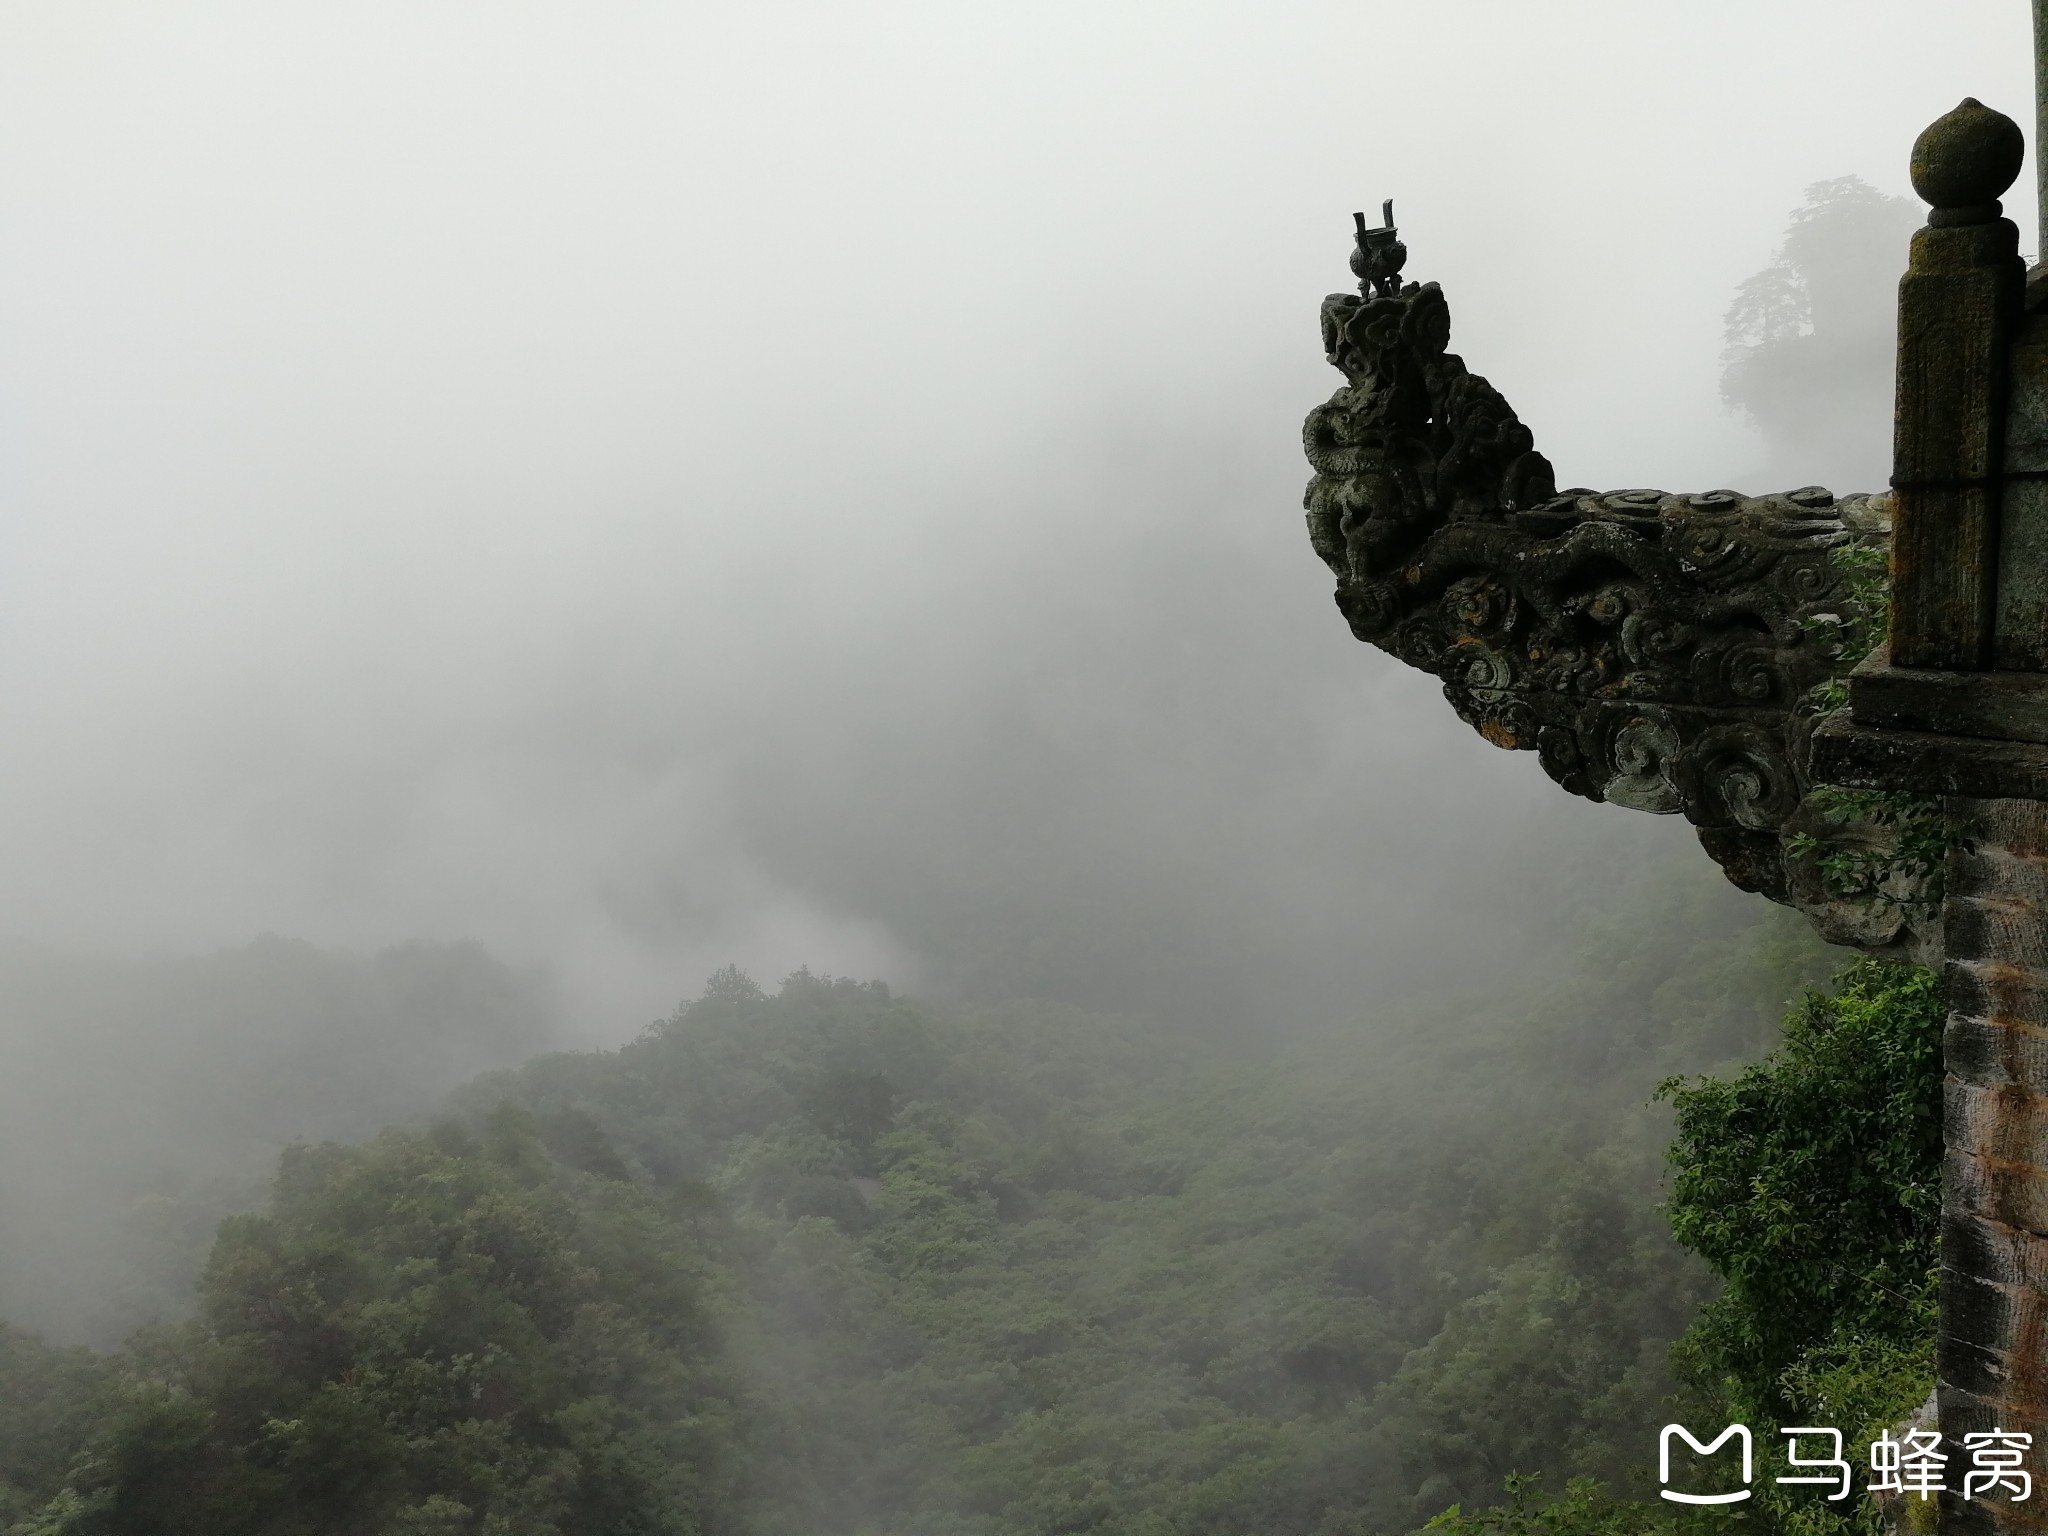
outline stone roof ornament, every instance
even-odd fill
[[[1860,787],[1993,797],[2048,795],[2048,315],[2030,317],[2017,231],[1998,201],[2019,173],[2024,144],[2013,120],[1969,98],[1924,131],[1912,150],[1912,184],[1931,205],[1926,227],[1915,234],[1901,286],[1893,488],[1896,507],[1888,642],[1850,675],[1848,710],[1829,722],[1820,739],[1820,767],[1830,781]]]
[[[1350,261],[1351,270],[1360,280],[1360,294],[1365,297],[1391,296],[1399,291],[1401,270],[1407,258],[1406,246],[1400,242],[1393,218],[1393,204],[1391,198],[1383,203],[1381,227],[1368,229],[1363,212],[1355,212],[1356,246]]]
[[[1908,172],[1915,192],[1932,206],[1928,227],[1941,228],[1992,223],[2004,212],[2000,200],[2018,176],[2024,160],[2024,139],[2017,122],[1967,96],[1957,107],[1924,129],[1913,146]]]
[[[1686,817],[1732,881],[1808,913],[1832,942],[1942,963],[1948,1000],[1936,1419],[1949,1443],[1996,1429],[2048,1441],[2048,816],[2048,265],[2025,272],[2001,202],[2024,160],[2018,125],[1969,98],[1919,136],[1910,177],[1930,209],[1900,284],[1892,494],[1836,497],[1816,486],[1772,496],[1554,489],[1549,465],[1501,395],[1448,350],[1450,312],[1436,283],[1399,285],[1402,251],[1387,204],[1383,229],[1356,231],[1358,291],[1323,302],[1323,349],[1347,382],[1307,419],[1309,540],[1336,578],[1336,602],[1356,636],[1439,678],[1450,704],[1496,746],[1531,750],[1562,788],[1595,800]],[[1942,1532],[2012,1536],[2048,1529],[2048,1502],[1975,1497],[1941,1493]],[[1858,842],[1878,863],[1922,871],[1844,895],[1821,878],[1830,847],[1855,855]],[[1897,854],[1900,805],[1917,806],[1945,862],[1910,864]],[[2048,139],[2048,0],[2034,0],[2038,146]],[[1842,681],[1842,636],[1881,617],[1888,637]],[[2048,250],[2048,157],[2037,153],[2044,250]],[[1851,579],[1887,550],[1889,583]]]
[[[1951,1441],[1992,1428],[2023,1433],[2048,1446],[2048,1353],[2041,1344],[2048,1303],[2048,1029],[2048,283],[2043,266],[2024,273],[2015,229],[1999,202],[2020,171],[2024,149],[2017,124],[1969,98],[1919,136],[1910,162],[1914,189],[1932,206],[1900,286],[1889,639],[1849,676],[1847,704],[1815,733],[1813,771],[1854,791],[1937,797],[1952,839],[1946,855],[1940,934],[1949,1016],[1945,1027],[1940,1326],[1936,1354],[1938,1428]],[[2045,1517],[2031,1505],[1967,1500],[1943,1494],[1941,1530],[2014,1534],[2042,1529]],[[2037,84],[2048,88],[2048,2],[2036,0]],[[2048,122],[2048,89],[2042,90],[2036,120]]]
[[[1899,883],[1848,896],[1828,888],[1816,853],[1794,854],[1794,844],[1881,846],[1892,832],[1873,825],[1842,825],[1813,802],[1805,755],[1821,691],[1839,671],[1830,639],[1856,608],[1837,550],[1883,544],[1889,521],[1882,497],[1836,497],[1816,486],[1758,498],[1723,489],[1683,496],[1652,490],[1557,490],[1552,467],[1503,395],[1450,351],[1451,312],[1438,283],[1399,283],[1405,256],[1387,203],[1377,230],[1359,216],[1351,263],[1360,291],[1327,297],[1320,314],[1325,355],[1347,382],[1305,422],[1304,445],[1315,474],[1305,500],[1311,544],[1336,577],[1335,602],[1357,637],[1441,678],[1450,705],[1496,747],[1535,751],[1544,769],[1569,792],[1643,811],[1684,815],[1735,884],[1807,911],[1829,939],[1892,955],[1930,953],[1930,906]]]

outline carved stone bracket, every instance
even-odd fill
[[[1359,295],[1333,294],[1321,308],[1325,353],[1347,382],[1305,422],[1305,451],[1316,472],[1305,497],[1311,543],[1336,577],[1336,602],[1356,636],[1441,679],[1450,705],[1496,747],[1534,751],[1550,776],[1571,793],[1644,811],[1684,815],[1733,882],[1808,913],[1829,939],[1875,952],[1929,956],[1933,923],[1916,890],[1830,891],[1817,854],[1793,850],[1801,833],[1826,847],[1881,848],[1888,832],[1816,800],[1808,773],[1808,743],[1822,708],[1817,694],[1843,670],[1833,638],[1857,612],[1837,550],[1889,539],[1888,501],[1807,488],[1776,496],[1556,489],[1551,468],[1504,397],[1449,350],[1450,312],[1438,284],[1392,283],[1376,272]]]
[[[1967,98],[1914,143],[1910,178],[1931,208],[1901,283],[1892,495],[1836,499],[1817,487],[1782,495],[1553,492],[1549,467],[1501,396],[1448,351],[1449,314],[1436,285],[1400,285],[1396,230],[1358,228],[1360,294],[1324,302],[1324,349],[1347,383],[1307,421],[1309,535],[1337,578],[1337,603],[1358,636],[1437,676],[1455,709],[1498,746],[1533,749],[1559,784],[1589,798],[1685,816],[1732,880],[1810,914],[1829,940],[1943,965],[1947,999],[1936,1421],[1952,1444],[1991,1431],[2048,1443],[2048,1012],[2048,263],[2025,272],[2001,200],[2021,169],[2025,145],[2013,120]],[[1950,1536],[2048,1531],[2043,1503],[1968,1496],[1945,1490],[1935,1524]],[[1878,615],[1856,612],[1857,591],[1887,591],[1886,639],[1842,681],[1845,630],[1864,644]],[[2048,0],[2035,0],[2039,120],[2048,126]],[[1885,548],[1889,587],[1860,584],[1845,557]]]

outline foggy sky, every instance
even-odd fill
[[[2020,0],[1099,4],[106,4],[0,5],[0,936],[64,945],[195,950],[273,930],[335,945],[468,938],[557,969],[584,1039],[623,1039],[724,962],[1048,991],[1095,965],[1115,1001],[1172,980],[1117,967],[1154,935],[1146,964],[1356,976],[1452,958],[1501,893],[1573,840],[1683,841],[1684,827],[1567,801],[1526,754],[1495,753],[1452,717],[1432,682],[1349,640],[1301,529],[1299,418],[1338,384],[1317,345],[1317,302],[1345,285],[1351,211],[1394,197],[1415,277],[1445,284],[1458,351],[1512,400],[1567,484],[1760,489],[1761,440],[1717,398],[1721,316],[1737,283],[1767,262],[1807,184],[1849,174],[1898,193],[1914,134],[1969,93],[2032,125],[2028,15]],[[2030,170],[2007,205],[2033,244]],[[985,934],[1038,933],[1022,960]]]

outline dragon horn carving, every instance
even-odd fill
[[[1725,490],[1682,496],[1651,490],[1557,492],[1551,467],[1508,402],[1448,348],[1451,317],[1438,284],[1400,283],[1401,248],[1388,209],[1383,229],[1360,227],[1353,262],[1361,292],[1329,296],[1320,312],[1325,353],[1347,382],[1305,422],[1305,452],[1315,471],[1305,499],[1311,544],[1336,577],[1336,604],[1356,636],[1439,678],[1452,707],[1496,747],[1533,751],[1552,778],[1572,793],[1644,811],[1684,815],[1733,883],[1806,912],[1831,942],[1927,960],[1939,945],[1926,890],[1903,874],[1846,890],[1827,873],[1826,850],[1882,851],[1895,830],[1866,821],[1843,825],[1840,810],[1817,800],[1807,771],[1808,745],[1830,685],[1848,668],[1834,639],[1858,609],[1838,551],[1888,542],[1889,502],[1877,496],[1836,497],[1817,487],[1756,498]]]

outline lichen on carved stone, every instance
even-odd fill
[[[1917,891],[1829,892],[1814,857],[1787,848],[1795,835],[1862,848],[1889,835],[1883,827],[1838,826],[1812,802],[1806,749],[1826,688],[1846,666],[1825,637],[1856,604],[1834,551],[1888,539],[1888,504],[1879,497],[1835,497],[1817,486],[1770,496],[1556,489],[1551,467],[1503,396],[1448,349],[1451,317],[1439,285],[1409,283],[1392,292],[1332,295],[1321,309],[1325,353],[1347,383],[1308,417],[1303,438],[1315,475],[1305,497],[1311,543],[1336,577],[1336,603],[1356,636],[1441,679],[1451,706],[1495,746],[1534,751],[1548,774],[1570,792],[1647,812],[1684,815],[1734,883],[1809,913],[1829,939],[1881,953],[1929,956],[1932,924]]]

